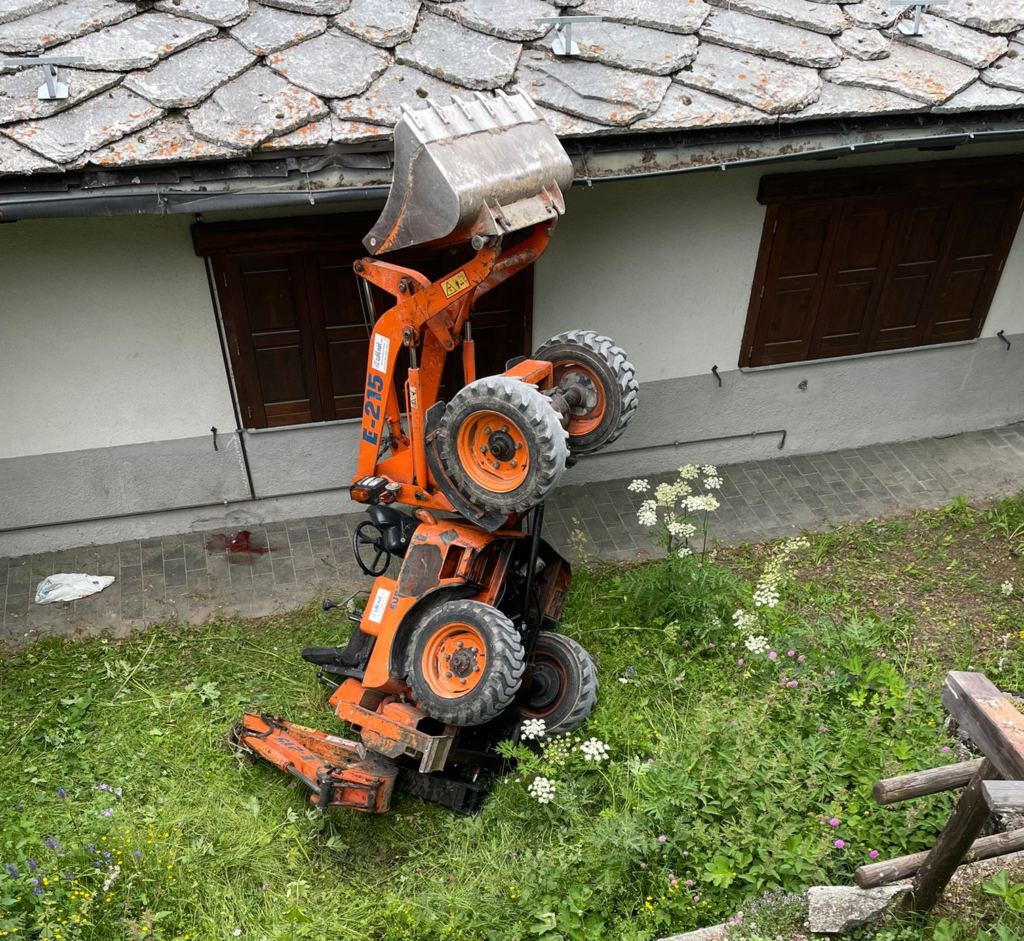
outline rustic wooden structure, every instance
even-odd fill
[[[965,788],[949,820],[931,850],[860,867],[854,876],[858,886],[865,889],[915,876],[913,893],[907,896],[903,905],[915,911],[930,911],[960,864],[974,860],[991,858],[1024,849],[1024,830],[983,837],[979,835],[992,814],[1024,811],[1024,714],[981,673],[950,672],[946,678],[942,702],[985,757],[980,759],[879,781],[872,790],[875,801],[884,805],[960,787]]]

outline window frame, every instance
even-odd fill
[[[1024,205],[1024,154],[1007,157],[977,158],[877,166],[847,170],[767,175],[761,178],[757,198],[766,208],[744,328],[738,366],[743,370],[765,369],[944,346],[974,341],[982,331],[1007,258],[1015,238]],[[971,337],[940,341],[927,339],[920,343],[873,349],[873,329],[869,331],[868,346],[864,351],[833,356],[823,355],[774,363],[754,362],[755,354],[763,358],[763,345],[758,346],[758,328],[768,329],[761,319],[775,238],[783,209],[835,205],[839,211],[856,201],[893,200],[950,193],[955,201],[957,194],[981,187],[1010,186],[1016,190],[1016,205],[1011,205],[992,255],[1000,259],[991,286],[980,296],[983,309]],[[821,324],[820,309],[816,309],[810,329],[813,335]],[[880,267],[888,267],[892,257],[891,251]],[[873,318],[879,310],[877,304],[870,314]],[[825,272],[833,267],[830,259]]]

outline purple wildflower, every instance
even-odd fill
[[[123,792],[121,788],[117,788],[113,791],[117,797],[121,797]]]
[[[949,753],[950,749],[948,746],[943,746],[941,749],[941,753],[944,754]]]
[[[16,879],[20,878],[20,874],[16,868],[11,864],[6,864],[5,868],[8,873],[11,877]]]
[[[772,659],[776,659],[778,655],[775,651],[771,651],[770,653],[769,651],[769,658]]]
[[[840,822],[838,818],[834,817],[828,821],[829,826],[833,827],[838,827]]]
[[[869,854],[870,859],[877,859],[879,855],[879,851],[875,850],[871,850]]]
[[[665,843],[667,839],[668,838],[664,835],[659,835],[657,839],[659,843]]]
[[[44,890],[41,888],[34,888],[32,891],[34,895],[39,896],[43,894]]]
[[[34,859],[30,858],[27,862],[30,871],[35,871],[37,868],[37,864]]]
[[[788,686],[792,688],[794,688],[798,686],[798,681],[794,679],[794,680],[789,681]]]
[[[50,837],[45,840],[45,845],[51,850],[59,852],[59,845],[55,839]]]
[[[102,815],[105,817],[109,817],[112,816],[112,810],[111,808],[107,808],[102,811]]]
[[[635,671],[633,667],[629,666],[627,669],[627,673],[630,675],[635,675]]]
[[[740,657],[737,661],[737,665],[741,666],[744,665],[744,659]]]
[[[844,848],[846,844],[842,839],[838,839],[834,842],[834,846],[839,849]]]
[[[67,791],[62,787],[58,789],[57,794],[58,798],[62,800],[67,800]]]
[[[134,858],[137,860],[141,860],[142,856],[143,855],[141,850],[135,850],[133,854]]]

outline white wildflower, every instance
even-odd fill
[[[536,799],[538,803],[543,804],[550,803],[555,793],[555,784],[547,778],[539,775],[528,787],[529,794]]]
[[[736,629],[745,634],[751,635],[757,624],[757,617],[753,612],[749,612],[743,609],[738,609],[733,616],[733,623]]]
[[[102,889],[103,892],[107,892],[117,880],[121,872],[121,868],[120,865],[114,865],[112,869],[109,872],[103,884]]]
[[[523,722],[521,729],[521,739],[531,740],[544,738],[546,733],[546,723],[544,719],[529,719]]]
[[[700,495],[693,495],[685,498],[681,503],[686,511],[695,513],[700,512],[703,508],[703,497]]]
[[[1008,597],[1013,594],[1014,590],[1014,586],[1012,581],[1006,580],[1000,586],[1000,590],[1003,595]]]
[[[699,474],[699,470],[696,465],[691,464],[687,464],[678,469],[679,476],[684,480],[695,479]]]
[[[769,642],[766,637],[758,635],[752,635],[746,639],[745,644],[746,649],[754,654],[759,654],[765,652],[769,647]]]
[[[703,486],[707,489],[720,489],[722,485],[723,481],[721,477],[713,476],[705,478]]]
[[[657,503],[653,500],[645,500],[641,505],[637,513],[639,524],[646,526],[653,526],[657,524]]]
[[[596,763],[608,759],[609,746],[596,738],[592,737],[586,742],[579,746],[580,751],[586,761],[592,761]]]
[[[698,498],[702,509],[713,512],[719,508],[720,504],[716,497],[711,494],[705,494]]]
[[[240,937],[243,931],[239,928],[235,928],[232,933],[234,937]]]
[[[671,536],[678,538],[688,538],[694,535],[696,531],[696,526],[692,524],[675,518],[666,525]]]
[[[705,464],[701,469],[703,473],[707,476],[712,477],[717,477],[718,475],[717,467],[715,465]]]
[[[779,593],[775,585],[762,582],[756,588],[753,597],[755,607],[763,607],[774,608],[779,602],[780,598]]]
[[[618,678],[618,681],[623,684],[628,684],[629,681],[627,677],[623,676]]]
[[[647,479],[634,479],[628,486],[628,491],[639,492],[646,492],[649,488],[649,484]]]
[[[660,483],[655,490],[655,500],[658,506],[668,508],[674,505],[676,498],[676,489],[674,485],[666,483]]]
[[[684,558],[693,554],[693,550],[686,546],[683,546],[678,549],[677,554],[679,558]]]

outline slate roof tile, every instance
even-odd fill
[[[551,25],[538,24],[535,19],[556,15],[549,5],[541,0],[456,0],[456,2],[431,3],[427,6],[431,11],[451,18],[473,29],[501,38],[513,41],[539,40],[553,29]]]
[[[814,119],[842,119],[870,115],[920,112],[928,109],[922,102],[886,91],[851,85],[839,85],[826,81],[822,85],[818,100],[799,112],[781,115],[781,121],[791,123],[795,121]]]
[[[981,74],[982,81],[987,85],[1010,89],[1014,91],[1024,91],[1024,44],[1013,42],[1009,46],[1006,54]]]
[[[878,60],[862,61],[854,59],[847,59],[837,67],[823,72],[823,78],[834,83],[874,88],[899,94],[930,104],[938,104],[965,88],[978,76],[977,71],[952,60],[894,41],[889,57]]]
[[[426,11],[422,14],[412,40],[398,46],[395,52],[396,61],[472,89],[492,89],[504,86],[511,80],[522,49],[521,45],[470,29],[446,17]]]
[[[231,29],[231,35],[251,52],[260,55],[270,55],[283,49],[321,34],[327,29],[327,18],[309,16],[254,4],[250,16]]]
[[[288,133],[303,125],[326,116],[329,111],[322,100],[307,90],[298,87],[265,67],[256,66],[220,88],[198,108],[189,112],[189,121],[196,135],[213,143],[245,152],[273,137]]]
[[[386,145],[403,106],[498,88],[527,90],[560,137],[641,135],[677,130],[921,113],[951,114],[1024,108],[1024,7],[1024,0],[954,0],[925,12],[921,37],[905,38],[891,27],[904,11],[885,0],[70,0],[0,0],[0,52],[26,55],[50,52],[89,55],[85,69],[61,68],[71,96],[63,101],[39,101],[36,90],[43,80],[38,67],[0,68],[0,174],[232,158],[255,152],[312,151],[340,145],[377,149]],[[564,13],[603,15],[604,23],[575,25],[581,56],[564,58],[551,54],[552,33],[537,17]]]
[[[572,40],[578,44],[581,59],[621,68],[658,75],[669,75],[692,62],[697,50],[698,41],[696,36],[670,33],[645,27],[603,22],[578,24],[572,28]]]
[[[525,56],[517,75],[517,81],[537,103],[604,125],[625,126],[657,110],[671,82],[670,78],[639,74],[593,62],[587,62],[574,58],[562,59],[536,51]]]
[[[189,17],[220,27],[228,27],[234,25],[247,17],[250,13],[248,0],[157,0],[153,8],[158,11]]]
[[[165,108],[193,107],[203,101],[219,87],[237,76],[254,63],[257,57],[227,35],[194,45],[181,54],[163,61],[150,71],[130,74],[125,80],[125,86],[139,93],[158,106]]]
[[[702,42],[691,70],[677,73],[674,77],[675,81],[687,86],[714,93],[770,114],[800,110],[817,100],[821,85],[821,81],[816,70],[807,68],[709,43]]]
[[[714,43],[742,51],[784,60],[793,64],[818,68],[826,68],[838,65],[842,58],[841,52],[828,37],[818,33],[735,11],[721,9],[713,12],[700,28],[700,36]]]
[[[585,0],[572,12],[579,15],[599,15],[608,21],[650,27],[678,33],[696,33],[711,9],[703,0],[679,0],[675,3],[662,0]]]
[[[921,33],[916,36],[905,36],[897,32],[895,39],[916,47],[930,51],[978,69],[987,67],[1007,51],[1008,43],[1006,38],[979,31],[924,12],[921,17]]]
[[[128,89],[117,87],[112,90],[90,98],[79,106],[38,121],[21,122],[4,127],[3,132],[48,159],[58,163],[69,163],[87,151],[91,151],[152,123],[163,115],[164,111]]]
[[[87,34],[99,29],[131,18],[137,11],[136,5],[117,0],[68,0],[60,6],[0,25],[0,52],[19,53],[29,55],[39,54],[45,49]]]
[[[401,105],[416,102],[426,98],[441,104],[449,104],[452,94],[469,94],[462,87],[448,83],[405,65],[395,64],[382,75],[362,94],[331,102],[331,110],[340,120],[365,122],[392,127],[401,116]]]
[[[411,39],[421,6],[420,0],[354,0],[346,12],[335,17],[333,21],[338,28],[359,38],[378,46],[391,48]]]
[[[268,57],[267,62],[271,68],[292,82],[321,96],[341,99],[364,92],[374,80],[384,72],[391,63],[391,56],[387,52],[338,31],[330,31]],[[345,68],[339,68],[338,63],[344,63]]]
[[[124,71],[151,67],[158,61],[195,43],[217,35],[217,27],[191,19],[154,12],[138,16],[71,41],[55,49],[52,54],[64,56],[84,56],[85,60],[79,67],[87,69],[114,70]]]
[[[840,6],[806,0],[708,0],[712,5],[755,15],[766,19],[831,35],[841,34],[847,22]]]
[[[171,115],[80,158],[76,165],[115,166],[128,166],[148,164],[163,164],[223,158],[233,155],[234,151],[210,143],[195,136],[186,119],[179,115]]]
[[[38,89],[42,83],[40,71],[36,69],[23,69],[0,77],[0,124],[23,120],[32,120],[44,118],[76,106],[80,102],[115,85],[123,79],[121,73],[90,71],[67,68],[60,70],[60,77],[69,87],[68,99],[46,100],[38,98]]]
[[[986,83],[978,81],[933,109],[936,113],[959,113],[1007,109],[1024,107],[1024,92],[987,85]]]
[[[667,91],[660,107],[654,114],[637,122],[632,129],[639,131],[665,131],[674,129],[737,124],[750,125],[769,123],[775,121],[773,117],[753,108],[692,88],[673,83]]]
[[[58,164],[43,158],[34,152],[23,147],[7,137],[0,135],[0,176],[11,175],[26,175],[39,172],[50,171],[58,171],[62,169]]]
[[[1024,27],[1024,4],[1019,0],[950,0],[947,6],[936,6],[930,9],[936,14],[965,26],[993,33],[1008,33]]]
[[[835,41],[838,47],[857,59],[868,60],[884,58],[888,56],[890,43],[884,34],[878,30],[854,27],[844,31]]]

